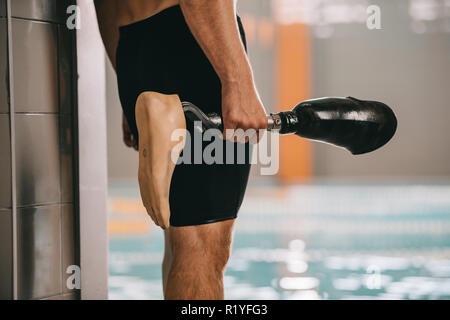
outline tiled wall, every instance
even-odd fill
[[[67,29],[65,23],[67,6],[75,1],[62,0],[11,0],[11,30],[7,28],[6,0],[0,0],[0,196],[0,298],[13,299],[13,272],[17,274],[17,286],[16,291],[18,299],[78,299],[78,292],[66,288],[66,281],[69,275],[65,272],[68,266],[76,264],[76,211],[74,205],[73,171],[74,143],[74,72],[75,32]],[[8,49],[12,57],[12,71],[8,67]],[[8,33],[11,37],[12,48],[8,48],[7,40]],[[13,230],[17,234],[17,244],[13,246]],[[9,70],[13,75],[12,86],[9,85]],[[13,200],[13,185],[15,185],[15,207]],[[14,250],[17,264],[13,263]],[[12,94],[11,105],[7,100]],[[11,122],[14,129],[11,134]],[[13,223],[13,214],[17,217]]]

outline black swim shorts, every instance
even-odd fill
[[[146,19],[119,28],[120,38],[117,50],[116,64],[120,101],[133,135],[138,139],[135,115],[135,106],[138,96],[144,91],[152,91],[164,94],[178,94],[181,101],[191,102],[203,110],[206,114],[213,112],[221,114],[221,86],[220,81],[212,66],[193,36],[186,23],[179,5],[164,10]],[[171,183],[169,200],[171,212],[170,225],[175,226],[199,225],[236,218],[246,190],[250,167],[249,154],[247,153],[244,163],[224,164],[219,163],[207,164],[203,162],[199,164],[179,163],[175,168]],[[237,16],[237,21],[244,46],[246,46],[245,36],[241,20]],[[235,161],[239,143],[225,142],[233,145]],[[192,137],[194,128],[188,121],[187,127]],[[194,154],[194,142],[184,148],[183,154],[189,146]],[[227,157],[226,153],[228,149],[224,146],[224,157]],[[246,143],[245,148],[250,152],[250,146]],[[203,149],[209,144],[204,141]]]

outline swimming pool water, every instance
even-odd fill
[[[446,185],[377,185],[325,184],[282,187],[268,186],[262,187],[254,186],[250,188],[237,220],[232,254],[225,277],[226,299],[450,299],[450,187]],[[151,227],[148,231],[110,234],[110,273],[109,286],[111,299],[162,299],[161,266],[163,247],[162,231]],[[121,197],[138,201],[139,193],[136,185],[111,185],[110,198]],[[120,220],[120,215],[111,211],[111,220]],[[145,213],[140,212],[134,216],[145,220]]]

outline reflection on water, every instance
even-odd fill
[[[265,187],[251,187],[238,219],[232,254],[225,277],[226,299],[450,299],[450,188],[446,186],[382,186],[322,185],[283,188]],[[118,233],[111,229],[110,250],[110,299],[162,299],[160,266],[163,252],[163,237],[160,231],[152,228],[146,229],[132,227],[127,231]],[[145,219],[145,214],[134,204],[128,212],[126,206],[111,205],[111,220],[114,224],[121,221]],[[137,185],[112,185],[110,195],[115,202],[121,199],[139,201]]]

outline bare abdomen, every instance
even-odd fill
[[[179,4],[179,0],[116,0],[118,17],[117,16],[119,26],[127,25],[149,17],[169,7]]]

